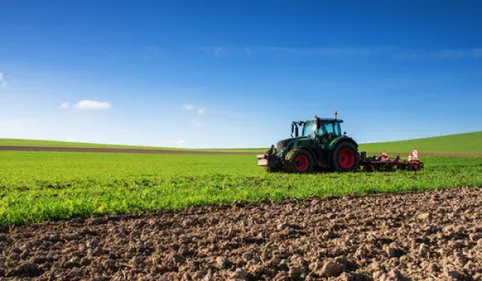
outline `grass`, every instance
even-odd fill
[[[166,147],[144,146],[125,145],[107,144],[77,142],[52,141],[48,140],[17,139],[11,138],[0,138],[0,146],[18,146],[41,147],[62,147],[85,148],[106,148],[129,149],[138,149],[161,150],[183,150],[189,151],[193,150],[198,151],[208,151],[231,152],[263,152],[267,150],[264,148],[250,148],[228,149],[194,149],[182,148]]]
[[[256,157],[252,155],[156,155],[134,154],[43,152],[7,152],[0,152],[0,226],[6,227],[31,222],[40,222],[47,219],[68,219],[74,217],[87,217],[100,214],[133,213],[167,209],[177,209],[189,206],[226,203],[236,200],[255,201],[267,199],[278,200],[288,197],[304,198],[313,195],[341,195],[355,192],[361,194],[376,192],[387,192],[470,186],[482,187],[482,159],[428,157],[423,159],[425,163],[425,170],[418,172],[327,174],[299,175],[277,174],[268,174],[261,168],[256,165]]]
[[[381,152],[383,151],[409,154],[413,148],[417,148],[421,154],[426,153],[461,154],[477,154],[482,155],[482,131],[475,132],[434,137],[409,140],[392,142],[387,142],[364,144],[360,144],[360,151],[375,152]],[[28,146],[51,147],[74,147],[97,148],[120,148],[143,149],[168,150],[183,150],[235,152],[247,152],[260,153],[265,152],[271,144],[267,144],[267,148],[250,148],[228,149],[194,149],[163,147],[139,146],[117,145],[71,142],[37,140],[17,139],[0,139],[0,146]]]
[[[384,151],[391,152],[404,152],[408,155],[413,148],[417,148],[422,156],[423,153],[436,153],[459,154],[482,154],[482,131],[476,132],[435,137],[416,139],[403,141],[374,143],[360,145],[360,150],[375,152],[380,152]]]

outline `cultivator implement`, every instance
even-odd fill
[[[394,159],[390,159],[385,152],[379,156],[375,156],[367,157],[366,152],[361,152],[359,155],[359,162],[356,171],[372,172],[377,171],[393,171],[397,170],[412,171],[418,171],[424,168],[424,163],[419,160],[418,156],[418,152],[415,148],[406,160],[402,160],[399,155]],[[277,160],[276,156],[272,155],[271,152],[272,148],[265,154],[261,154],[257,155],[258,161],[258,166],[264,166],[267,171],[271,172],[278,171],[282,171],[282,169],[276,168],[274,164]]]
[[[399,155],[394,159],[389,159],[386,153],[382,153],[382,155],[378,157],[377,156],[367,157],[365,152],[360,152],[360,159],[359,170],[368,172],[377,171],[391,171],[398,170],[417,171],[423,169],[423,163],[418,158],[418,152],[414,149],[410,155],[407,160],[401,160]]]

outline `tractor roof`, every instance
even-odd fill
[[[317,119],[321,122],[337,122],[342,123],[343,121],[342,119],[328,118],[319,118]],[[299,124],[300,126],[303,123],[313,122],[315,120],[307,120],[303,121],[299,120],[301,121],[294,121],[294,122]]]
[[[328,118],[318,118],[319,121],[324,122],[338,122],[342,123],[343,121],[342,119]]]

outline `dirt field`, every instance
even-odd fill
[[[359,197],[351,196],[335,198],[292,200],[279,204],[267,202],[245,205],[238,203],[222,207],[209,206],[173,212],[164,212],[142,217],[115,216],[85,220],[78,219],[17,228],[7,233],[0,233],[0,277],[33,277],[37,280],[335,280],[482,280],[482,188],[460,188],[456,189],[403,194],[384,194]]]
[[[0,146],[0,151],[45,151],[68,152],[92,152],[115,153],[129,153],[152,154],[205,154],[214,155],[218,154],[222,155],[231,154],[238,154],[251,155],[260,154],[254,152],[232,151],[228,152],[224,151],[199,151],[193,150],[189,151],[183,150],[166,150],[144,149],[130,149],[108,148],[81,148],[59,147],[44,147],[22,146]],[[421,157],[426,156],[455,157],[482,158],[482,154],[467,154],[445,153],[421,153]],[[389,156],[395,158],[394,155],[399,155],[404,158],[411,152],[387,152]],[[378,155],[382,152],[367,152],[367,156]]]

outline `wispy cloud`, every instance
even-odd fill
[[[279,52],[290,53],[299,55],[312,56],[371,56],[389,52],[390,52],[394,49],[390,47],[341,47],[319,48],[291,48],[281,47],[266,46],[262,47],[252,47],[249,49],[254,51],[252,52]]]
[[[208,55],[218,57],[236,55],[251,55],[252,51],[250,47],[246,46],[217,46],[213,47],[194,47],[194,48],[199,50]]]
[[[219,56],[223,54],[224,53],[226,53],[227,49],[228,48],[218,47],[214,49],[214,54],[217,56]]]
[[[473,48],[475,49],[461,50],[445,50],[439,51],[436,55],[437,57],[444,58],[461,58],[465,57],[474,58],[482,58],[482,48]]]
[[[204,53],[218,57],[224,55],[244,55],[248,56],[254,54],[284,53],[311,56],[369,56],[379,54],[384,52],[391,51],[391,47],[341,47],[319,48],[301,48],[291,47],[269,46],[219,46],[215,47],[199,47]]]
[[[184,104],[183,107],[183,109],[191,111],[192,110],[196,109],[197,107],[197,106],[190,104]],[[204,109],[206,108],[201,106],[197,109],[197,113],[200,115],[205,114],[206,109]]]
[[[106,102],[102,102],[93,100],[80,100],[75,106],[75,108],[79,109],[94,110],[102,110],[110,108],[111,106],[110,104]]]
[[[0,84],[2,87],[6,87],[7,85],[6,81],[5,81],[3,73],[0,72]]]
[[[194,105],[188,104],[184,104],[183,107],[183,109],[188,110],[193,110],[195,108]]]
[[[149,45],[150,46],[145,46],[141,47],[142,52],[149,55],[154,55],[159,53],[160,51],[160,49],[159,48],[155,46]]]
[[[474,48],[470,49],[454,49],[432,50],[400,50],[392,54],[393,58],[403,60],[426,59],[437,59],[441,60],[446,59],[457,59],[470,58],[475,59],[482,58],[482,48]]]
[[[482,48],[460,49],[408,49],[392,46],[348,46],[302,48],[294,47],[272,46],[217,46],[215,47],[203,47],[199,48],[206,54],[218,57],[222,56],[259,55],[281,54],[302,56],[319,57],[357,57],[384,56],[388,58],[400,60],[411,59],[457,59],[470,58],[475,59],[482,58]]]
[[[176,140],[171,142],[173,143],[173,144],[179,147],[181,147],[185,142],[185,140]]]
[[[62,104],[58,107],[64,109],[69,108],[69,105],[71,105],[67,102],[63,102],[65,103],[60,103]]]

